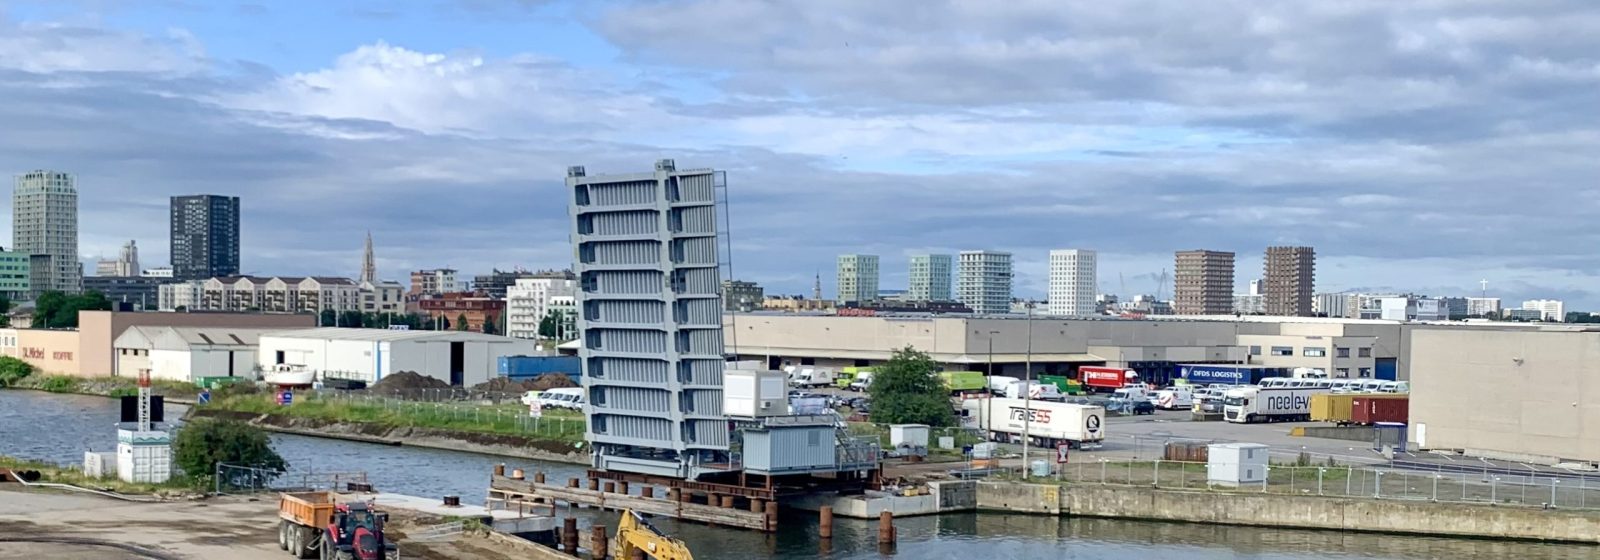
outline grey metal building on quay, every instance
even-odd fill
[[[592,443],[593,465],[597,469],[688,479],[734,469],[729,459],[730,433],[723,409],[723,342],[717,219],[717,189],[723,185],[723,174],[709,169],[677,170],[672,159],[658,160],[653,172],[589,176],[581,165],[569,168],[566,176],[578,281],[577,300],[584,387],[589,393],[587,440]]]

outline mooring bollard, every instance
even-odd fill
[[[879,516],[878,543],[881,545],[890,544],[894,544],[896,539],[896,531],[893,522],[893,516],[892,512],[886,510],[881,512]]]
[[[563,551],[576,557],[578,546],[578,538],[577,519],[574,517],[568,517],[563,520],[563,527],[561,537],[561,544]]]
[[[607,558],[608,554],[608,541],[607,530],[604,525],[595,525],[591,527],[591,537],[590,548],[592,558],[601,559]]]
[[[831,539],[833,535],[833,507],[828,505],[822,505],[819,514],[820,519],[819,526],[819,537],[823,539]]]
[[[765,509],[763,500],[756,498],[752,498],[750,502],[750,511],[754,513],[763,513]]]
[[[442,498],[443,502],[442,506],[449,507],[460,507],[460,500],[459,496],[447,495]]]
[[[775,532],[777,529],[778,505],[776,501],[770,501],[765,504],[765,509],[764,522],[767,532]]]
[[[504,476],[506,471],[506,465],[503,463],[494,466],[494,472],[493,470],[495,476]]]
[[[524,473],[523,469],[515,468],[511,470],[511,474],[510,478],[517,480],[524,480]]]

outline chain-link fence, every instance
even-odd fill
[[[1471,503],[1490,503],[1576,509],[1600,509],[1600,473],[1573,473],[1569,476],[1552,476],[1547,472],[1518,474],[1506,472],[1447,472],[1373,466],[1258,465],[1251,469],[1232,465],[1158,460],[1154,461],[1076,461],[1054,467],[1048,478],[1065,482],[1226,491]],[[1021,476],[1021,469],[1006,469],[1008,476]]]
[[[365,472],[345,472],[291,471],[283,472],[250,466],[218,463],[214,475],[214,491],[218,494],[249,494],[266,492],[334,490],[371,489]]]
[[[358,417],[366,416],[381,417],[411,426],[469,430],[530,435],[557,439],[570,438],[582,439],[586,424],[581,412],[546,408],[537,416],[532,415],[528,406],[522,404],[519,397],[496,403],[479,400],[454,400],[434,401],[410,400],[363,392],[333,391],[320,391],[306,394],[305,399],[312,402],[324,402],[346,408],[346,413]]]

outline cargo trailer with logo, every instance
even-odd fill
[[[1073,448],[1098,447],[1105,438],[1105,408],[1100,406],[1005,398],[979,398],[963,400],[962,405],[962,419],[964,428],[981,430],[990,440],[1021,443],[1025,431],[1033,445],[1050,448],[1064,442]]]
[[[1224,421],[1242,423],[1291,421],[1305,421],[1311,418],[1311,401],[1315,395],[1328,393],[1329,389],[1311,387],[1289,388],[1241,387],[1226,391],[1224,395]]]
[[[1293,368],[1273,366],[1216,364],[1185,364],[1179,366],[1180,375],[1189,385],[1245,385],[1256,384],[1266,377],[1291,377]]]

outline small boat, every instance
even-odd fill
[[[304,365],[288,364],[278,364],[263,374],[263,379],[267,384],[282,386],[311,386],[315,379],[315,372]]]

